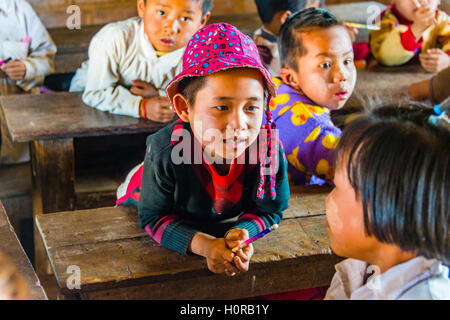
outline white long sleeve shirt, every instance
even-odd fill
[[[141,80],[152,84],[159,92],[160,96],[165,96],[165,89],[167,85],[182,69],[182,58],[185,47],[179,49],[159,57],[145,34],[143,20],[137,16],[126,20],[108,24],[99,31],[91,41],[89,48],[89,60],[82,65],[72,80],[70,91],[83,91],[83,101],[88,105],[103,111],[107,111],[116,114],[139,117],[139,105],[142,98],[131,93],[129,89],[132,85],[131,80]]]
[[[54,71],[54,58],[57,50],[55,45],[41,21],[29,3],[24,0],[0,0],[0,60],[4,60],[8,58],[19,59],[26,65],[26,73],[23,81],[15,81],[8,78],[4,73],[0,71],[0,93],[3,95],[21,92],[20,88],[27,92],[38,92],[38,86],[43,85],[44,77]]]
[[[325,300],[450,300],[450,289],[449,268],[437,260],[433,259],[427,259],[420,256],[400,264],[393,267],[381,274],[376,274],[376,267],[372,266],[363,261],[352,259],[347,259],[335,265],[336,272],[326,295]],[[367,275],[375,271],[368,279]]]

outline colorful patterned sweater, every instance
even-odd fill
[[[283,212],[288,207],[289,193],[289,186],[286,169],[286,162],[282,148],[278,148],[279,169],[276,176],[276,200],[270,200],[270,192],[266,189],[266,196],[260,200],[255,199],[260,175],[258,160],[250,155],[250,150],[256,150],[250,147],[240,159],[233,161],[228,175],[222,176],[215,171],[213,165],[205,161],[200,143],[194,138],[189,123],[175,122],[147,138],[147,151],[144,164],[134,169],[132,173],[135,179],[128,179],[128,192],[118,200],[117,204],[135,204],[138,200],[138,209],[141,225],[153,239],[163,246],[186,255],[192,237],[198,232],[205,232],[222,238],[226,231],[232,228],[248,229],[250,237],[281,221]],[[181,146],[192,148],[189,156],[184,148],[182,154],[191,160],[184,163],[178,163]]]
[[[370,43],[371,51],[375,58],[381,63],[388,66],[394,66],[401,65],[411,60],[417,54],[432,48],[439,48],[450,54],[450,18],[445,12],[438,10],[436,14],[436,23],[425,31],[419,41],[416,40],[411,30],[412,22],[403,17],[394,5],[388,7],[381,15],[381,21],[380,25],[381,29],[370,33]]]
[[[322,184],[326,181],[331,182],[334,176],[334,151],[341,135],[341,130],[332,123],[330,116],[330,112],[328,108],[319,106],[314,103],[308,98],[284,83],[278,78],[273,78],[277,88],[277,96],[272,99],[270,106],[273,116],[274,121],[279,131],[279,138],[283,145],[288,161],[288,169],[289,179],[292,183],[297,185],[314,184]]]

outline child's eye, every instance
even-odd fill
[[[345,65],[349,65],[353,63],[353,60],[351,59],[346,59],[344,62]]]
[[[226,106],[217,106],[215,107],[217,110],[224,111],[228,110],[228,107]]]
[[[181,21],[186,22],[191,21],[189,20],[193,20],[189,17],[183,17],[182,16]]]
[[[325,68],[323,69],[327,68],[330,68],[331,67],[331,63],[327,62],[322,64],[321,63],[320,68]]]
[[[246,110],[253,112],[259,110],[259,107],[257,106],[250,106],[246,108],[248,109]]]
[[[161,10],[158,10],[157,14],[161,16],[164,16],[165,14],[165,12]]]

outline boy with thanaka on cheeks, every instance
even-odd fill
[[[450,18],[446,13],[438,9],[441,0],[393,0],[392,5],[385,10],[381,15],[381,29],[376,31],[371,31],[370,42],[371,51],[376,59],[381,63],[388,66],[395,66],[405,64],[419,54],[420,63],[424,69],[430,72],[438,72],[450,66]]]
[[[280,74],[280,78],[274,78],[277,86],[277,95],[272,101],[270,105],[288,161],[288,170],[291,182],[298,185],[311,184],[323,184],[324,180],[330,182],[333,178],[334,172],[333,155],[342,131],[331,122],[329,111],[342,108],[351,95],[356,81],[356,70],[353,59],[352,41],[347,28],[340,24],[328,10],[317,8],[310,8],[299,12],[289,17],[280,31],[279,43],[281,59],[283,67]]]
[[[70,91],[83,91],[83,101],[88,105],[101,110],[117,114],[149,119],[160,122],[167,122],[173,119],[173,113],[169,108],[170,102],[165,96],[165,87],[181,69],[181,61],[184,50],[190,38],[197,30],[205,25],[210,16],[213,0],[137,0],[137,6],[139,17],[134,17],[127,20],[109,24],[102,29],[92,40],[89,49],[89,61],[85,62],[72,80]]]

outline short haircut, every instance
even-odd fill
[[[259,16],[261,20],[265,24],[270,23],[273,19],[276,13],[289,10],[293,13],[306,8],[310,0],[255,0]],[[321,5],[323,5],[324,0],[321,0]]]
[[[204,17],[209,11],[210,13],[213,7],[213,0],[199,0],[202,1],[202,17]],[[147,0],[144,0],[144,4],[146,1]]]
[[[365,231],[368,236],[372,235],[381,242],[398,245],[403,251],[415,252],[419,255],[440,260],[446,264],[450,262],[449,252],[450,184],[450,130],[430,124],[428,119],[433,110],[416,107],[401,108],[387,105],[351,122],[344,131],[336,151],[337,157],[337,170],[346,168],[349,181],[357,196],[362,201]]]
[[[310,31],[308,30],[315,28],[326,29],[335,26],[342,25],[330,11],[320,8],[307,8],[309,9],[302,10],[290,16],[282,26],[280,32],[278,40],[278,46],[279,48],[281,65],[291,67],[298,72],[298,68],[296,59],[307,53],[299,33]]]

